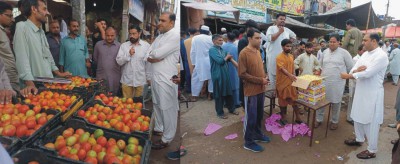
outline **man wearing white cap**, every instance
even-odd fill
[[[222,27],[221,30],[221,34],[226,34],[227,32],[226,28]]]
[[[203,86],[204,82],[208,80],[208,90],[210,93],[213,92],[213,88],[211,80],[211,69],[209,57],[209,49],[213,46],[212,37],[208,35],[210,31],[208,26],[202,25],[200,31],[200,35],[194,36],[192,40],[192,46],[190,56],[193,67],[194,67],[193,72],[191,83],[192,83],[191,87],[192,93],[192,101],[196,101],[195,97],[198,97]]]

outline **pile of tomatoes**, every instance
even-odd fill
[[[142,109],[143,105],[141,102],[137,102],[135,103],[132,98],[121,98],[114,96],[107,96],[104,94],[100,94],[95,96],[95,100],[97,100],[102,101],[105,105],[110,106],[123,108],[132,109],[138,109],[138,110]]]
[[[27,136],[31,136],[33,133],[39,129],[51,119],[55,116],[52,114],[46,114],[45,112],[41,112],[41,108],[36,108],[30,109],[28,105],[16,104],[8,104],[4,105],[0,104],[0,135],[4,136],[13,137],[15,136],[19,138]]]
[[[104,132],[100,129],[95,130],[93,134],[91,134],[82,129],[66,128],[63,133],[56,138],[55,142],[49,142],[44,145],[47,149],[51,149],[57,151],[59,156],[66,157],[72,159],[86,162],[95,164],[100,163],[109,163],[132,164],[139,164],[141,159],[141,155],[143,148],[139,143],[138,139],[134,137],[130,137],[127,141],[121,139],[107,138],[104,136]]]
[[[36,95],[34,95],[30,94],[29,96],[25,98],[24,103],[29,104],[31,104],[35,106],[35,108],[51,109],[55,109],[60,111],[63,112],[67,110],[77,99],[77,96],[73,95],[66,95],[66,94],[49,91],[43,91]]]
[[[68,90],[72,90],[76,87],[89,87],[91,83],[93,83],[98,82],[94,79],[90,78],[85,78],[77,76],[73,76],[75,77],[71,77],[70,80],[73,81],[69,84],[53,83],[46,83],[44,84],[46,88],[53,89]]]
[[[134,131],[141,131],[143,132],[149,130],[150,117],[141,115],[141,110],[116,107],[114,110],[107,106],[104,106],[99,104],[95,104],[95,105],[85,110],[79,110],[77,114],[80,117],[85,118],[89,122],[105,128],[110,128],[127,133],[130,133]]]

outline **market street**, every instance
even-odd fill
[[[326,123],[326,119],[322,126],[315,130],[314,142],[311,148],[309,146],[309,137],[297,137],[286,142],[278,135],[274,135],[270,132],[263,131],[273,140],[269,143],[260,143],[265,147],[265,151],[260,153],[253,153],[243,149],[243,123],[240,121],[244,114],[242,110],[238,110],[242,113],[238,116],[230,115],[228,119],[222,120],[215,116],[214,103],[205,99],[193,103],[189,103],[189,108],[186,108],[185,104],[181,104],[181,133],[188,132],[183,141],[183,145],[187,148],[188,154],[180,160],[183,163],[278,163],[297,163],[301,164],[320,163],[365,163],[369,164],[382,163],[390,163],[391,159],[391,152],[393,145],[389,142],[396,138],[397,134],[395,129],[387,127],[388,124],[393,123],[395,114],[394,105],[398,87],[392,85],[386,81],[385,86],[385,110],[384,123],[381,125],[379,139],[379,151],[375,159],[363,160],[356,158],[355,155],[366,148],[366,144],[358,148],[346,146],[343,141],[353,135],[353,127],[345,121],[347,105],[343,105],[340,117],[339,127],[336,131],[328,130],[328,137],[324,138]],[[208,123],[215,123],[224,127],[209,136],[205,136],[203,132]],[[238,138],[231,140],[227,140],[223,137],[233,133],[238,133]],[[343,156],[343,161],[338,160],[338,156]],[[306,120],[305,114],[302,118]],[[277,107],[274,112],[278,112]],[[328,116],[326,112],[325,118]],[[268,104],[268,99],[265,104]]]

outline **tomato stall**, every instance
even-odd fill
[[[117,97],[108,93],[104,82],[95,80],[90,78],[71,77],[68,82],[57,83],[48,79],[47,80],[52,82],[36,82],[39,89],[38,94],[18,98],[19,101],[12,104],[0,104],[0,142],[10,155],[19,163],[58,163],[62,164],[79,163],[115,163],[140,164],[147,163],[150,154],[151,146],[151,130],[154,125],[153,111],[143,108],[143,101],[139,99]]]

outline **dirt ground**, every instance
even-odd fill
[[[215,111],[214,102],[203,99],[193,103],[189,103],[189,108],[181,104],[180,133],[189,132],[183,139],[183,145],[185,145],[189,153],[180,160],[181,163],[294,163],[298,164],[341,163],[372,163],[383,164],[390,163],[392,145],[389,141],[398,137],[395,130],[387,127],[387,124],[393,123],[395,114],[394,105],[398,87],[394,86],[387,82],[385,85],[385,113],[384,122],[381,127],[378,146],[379,150],[377,158],[368,160],[360,160],[355,157],[356,154],[366,149],[367,143],[360,147],[349,147],[342,143],[344,140],[354,135],[353,130],[353,126],[346,122],[346,114],[347,104],[342,104],[342,111],[340,117],[339,127],[336,131],[328,130],[328,138],[324,136],[326,128],[327,118],[327,111],[325,114],[325,119],[323,125],[315,130],[314,137],[313,146],[309,148],[309,137],[297,137],[286,142],[279,136],[266,131],[263,124],[264,133],[272,138],[272,142],[268,143],[260,143],[266,150],[260,153],[254,153],[243,149],[243,125],[240,118],[244,115],[243,109],[239,107],[240,116],[230,115],[227,120],[217,119]],[[161,159],[166,150],[161,151],[152,151],[150,163],[173,163],[170,161]],[[220,130],[209,136],[205,136],[203,132],[208,123],[216,123],[223,126]],[[227,140],[223,137],[233,133],[238,133],[238,138],[231,140]],[[301,118],[306,122],[306,114]],[[278,112],[279,108],[275,108],[273,113]],[[338,156],[344,157],[339,161]],[[376,96],[374,95],[364,95],[367,96]],[[270,101],[266,100],[266,104]]]

